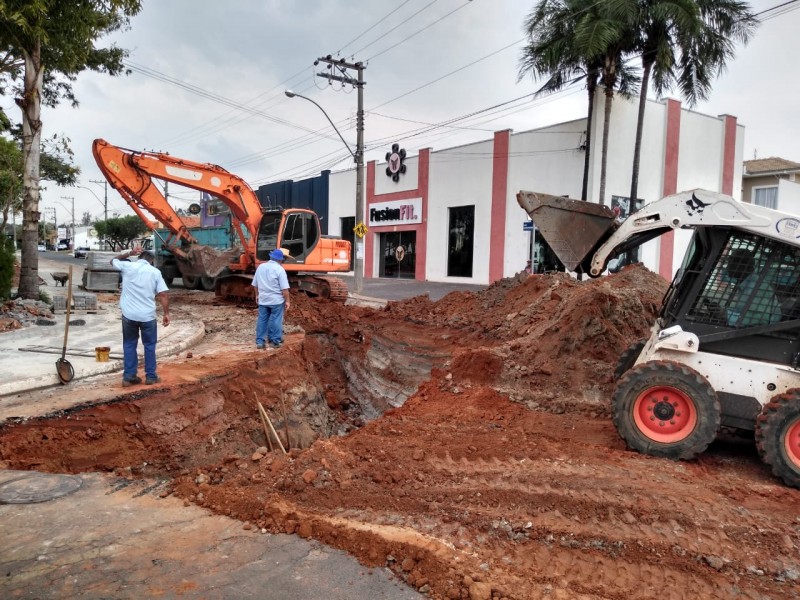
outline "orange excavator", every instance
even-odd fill
[[[326,273],[350,271],[350,242],[322,234],[318,214],[308,209],[263,208],[255,193],[245,181],[216,164],[194,162],[162,153],[130,150],[113,145],[101,139],[93,141],[93,155],[104,176],[140,218],[155,232],[155,226],[145,213],[149,213],[170,232],[162,247],[175,256],[180,272],[188,278],[214,278],[216,295],[233,299],[254,299],[252,276],[258,264],[267,260],[270,252],[277,248],[288,250],[290,257],[283,263],[292,288],[317,296],[343,302],[347,297],[347,286],[342,280]],[[198,243],[152,179],[166,181],[207,193],[223,202],[230,210],[232,223],[238,242],[233,248],[221,251]]]

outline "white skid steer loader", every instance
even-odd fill
[[[622,354],[615,369],[616,386],[612,405],[614,425],[629,447],[645,454],[675,459],[691,459],[706,449],[723,426],[754,431],[759,456],[788,485],[800,488],[800,219],[792,215],[739,202],[724,194],[694,189],[664,198],[647,205],[620,223],[607,206],[525,191],[517,195],[518,202],[530,215],[541,235],[568,269],[599,277],[613,258],[673,229],[694,229],[692,241],[667,293],[649,338],[633,345]]]

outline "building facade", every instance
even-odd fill
[[[532,232],[525,227],[528,217],[515,200],[521,189],[580,198],[584,164],[586,118],[520,133],[504,130],[495,132],[491,139],[443,150],[423,149],[415,156],[407,156],[397,144],[387,150],[386,161],[371,161],[366,165],[364,222],[368,230],[362,241],[355,239],[356,252],[363,252],[365,277],[391,277],[484,284],[516,274],[541,253]],[[643,132],[638,198],[634,208],[682,190],[702,188],[725,193],[741,201],[742,161],[744,129],[732,115],[710,116],[684,109],[677,100],[648,101]],[[611,136],[609,140],[605,205],[620,206],[624,216],[630,209],[630,180],[638,104],[616,97],[613,107]],[[328,234],[350,237],[355,223],[355,170],[331,173],[328,178]],[[643,245],[639,259],[650,269],[670,280],[681,262],[691,231],[675,231]],[[603,120],[594,118],[588,193],[589,201],[598,201]],[[596,102],[597,115],[603,115],[603,95]]]

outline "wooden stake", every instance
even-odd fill
[[[270,430],[275,437],[278,444],[283,454],[287,454],[285,449],[274,428],[268,415],[263,407],[259,401],[258,406],[262,416],[266,421],[268,425]]]
[[[265,434],[267,445],[271,453],[273,450],[273,446],[270,434],[267,423],[262,413],[262,409],[260,404],[257,399],[257,397],[254,392],[254,398],[258,406],[258,411],[261,419]]]

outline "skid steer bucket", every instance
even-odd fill
[[[616,228],[614,211],[604,205],[561,197],[543,193],[520,191],[517,195],[518,204],[529,214],[539,233],[568,270],[588,272],[588,265],[594,252],[613,232]]]

